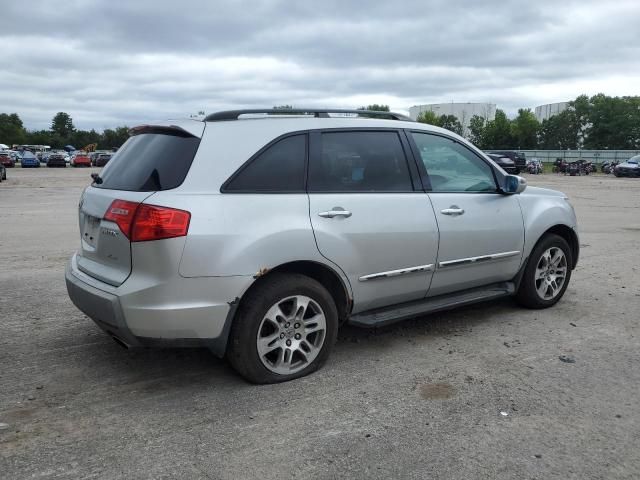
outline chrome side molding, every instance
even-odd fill
[[[510,257],[522,254],[520,251],[511,251],[509,252],[502,252],[494,254],[481,256],[471,257],[460,259],[441,262],[438,263],[438,268],[445,268],[482,262],[492,261]]]
[[[383,278],[393,277],[412,273],[430,271],[434,270],[434,264],[427,264],[429,265],[424,265],[395,270],[376,273],[371,274],[359,277],[359,281],[365,281]]]

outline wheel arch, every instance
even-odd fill
[[[572,260],[571,270],[575,269],[578,261],[579,253],[579,239],[574,229],[564,224],[557,224],[547,229],[536,241],[536,245],[546,234],[555,234],[565,239],[571,248]]]
[[[338,311],[338,317],[341,324],[345,322],[351,311],[353,301],[351,293],[344,279],[332,268],[326,264],[315,261],[299,260],[301,261],[293,261],[281,264],[275,267],[262,269],[254,276],[255,280],[243,294],[239,301],[240,304],[249,298],[252,291],[260,284],[266,281],[275,273],[295,273],[304,275],[318,281],[322,286],[326,288],[334,300]]]

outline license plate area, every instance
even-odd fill
[[[82,234],[82,239],[85,244],[92,249],[96,248],[99,231],[100,223],[101,219],[86,214],[84,224],[84,230]]]

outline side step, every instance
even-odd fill
[[[382,327],[396,322],[430,313],[454,308],[475,303],[512,295],[515,291],[515,285],[511,282],[500,283],[435,297],[422,299],[363,312],[354,315],[349,318],[348,323],[359,327]]]

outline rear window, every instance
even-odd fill
[[[173,189],[182,184],[188,172],[201,140],[184,132],[175,131],[167,132],[156,132],[142,133],[129,138],[111,159],[100,175],[103,181],[99,184],[95,183],[94,187],[109,189],[133,191],[157,191]]]

